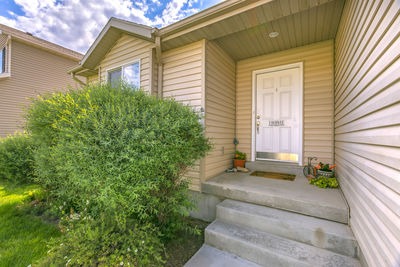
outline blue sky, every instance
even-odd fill
[[[0,23],[25,31],[29,32],[39,37],[64,46],[82,53],[86,51],[111,16],[151,26],[162,27],[168,25],[216,4],[223,0],[170,0],[166,1],[156,0],[0,0]]]

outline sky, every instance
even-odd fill
[[[105,25],[110,17],[115,17],[150,26],[161,28],[214,5],[223,0],[170,0],[166,1],[158,0],[0,0],[0,23],[31,33],[36,36],[82,53],[84,54]]]

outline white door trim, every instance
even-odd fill
[[[298,148],[299,154],[299,158],[298,163],[301,167],[303,158],[303,126],[304,128],[303,121],[303,62],[299,62],[297,63],[289,64],[258,70],[252,71],[252,130],[251,161],[255,161],[256,157],[256,131],[255,127],[256,121],[255,115],[256,117],[257,89],[257,82],[256,78],[258,74],[264,74],[266,73],[295,68],[299,68],[299,72],[300,78],[299,76],[300,86],[300,95],[299,99],[300,105],[299,104],[300,122],[300,133],[299,150]]]

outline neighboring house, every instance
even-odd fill
[[[22,116],[23,112],[23,107],[29,103],[29,98],[45,92],[57,90],[65,90],[69,85],[73,87],[77,86],[77,81],[74,81],[71,75],[67,74],[67,70],[78,63],[82,56],[81,54],[33,36],[30,34],[0,24],[0,137],[4,137],[20,129],[23,122]]]
[[[215,217],[215,205],[218,204],[217,220],[206,230],[206,243],[260,264],[268,262],[298,266],[305,262],[314,266],[331,264],[335,256],[313,249],[317,247],[345,254],[353,249],[363,264],[371,266],[400,266],[400,19],[400,5],[398,1],[307,0],[303,1],[265,0],[229,0],[166,27],[159,29],[111,18],[80,63],[70,71],[73,75],[87,77],[87,83],[111,81],[122,77],[152,94],[165,98],[172,97],[205,115],[204,123],[206,135],[212,139],[214,149],[186,174],[191,181],[191,190],[202,192],[201,210],[210,221]],[[299,174],[300,166],[307,164],[307,157],[314,156],[320,161],[337,164],[337,175],[342,190],[323,190],[307,184],[304,177],[296,178],[294,182],[273,181],[242,174],[221,174],[232,165],[232,156],[236,149],[248,154],[248,166],[253,169],[279,170]],[[359,245],[354,245],[350,237],[344,241],[332,232],[345,232],[343,224],[349,224]],[[234,205],[227,202],[217,203],[226,198],[297,212],[284,214],[280,211],[238,202]],[[247,239],[243,226],[255,231],[248,235],[264,237]],[[243,208],[228,224],[224,224],[239,206]],[[276,212],[275,222],[267,219],[268,212]],[[348,263],[337,260],[333,265],[344,266]],[[290,239],[283,241],[264,232]],[[204,250],[195,257],[213,254]],[[328,220],[312,219],[299,213]],[[339,194],[343,191],[348,207]],[[312,244],[314,248],[303,247],[303,243]],[[211,264],[212,256],[203,266]],[[299,246],[297,250],[288,248]]]

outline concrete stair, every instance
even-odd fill
[[[217,206],[217,218],[225,222],[242,226],[265,232],[271,233],[275,235],[325,249],[351,257],[357,257],[358,249],[358,245],[350,228],[344,224],[326,220],[303,215],[296,213],[271,208],[237,201],[226,199]]]
[[[342,223],[348,223],[348,209],[342,196],[339,189],[322,189],[315,186],[309,185],[307,181],[302,174],[297,173],[297,176],[294,182],[280,180],[256,177],[244,173],[228,174],[226,173],[202,183],[202,192],[223,198],[252,203],[273,208],[281,209],[315,217]],[[291,173],[285,170],[286,173]]]
[[[358,245],[347,225],[290,212],[238,201],[227,199],[217,205],[217,219],[205,229],[205,246],[185,265],[186,267],[209,266],[320,266],[340,267],[361,266],[357,258]]]
[[[343,267],[362,266],[356,259],[335,253],[319,248],[264,232],[245,227],[216,220],[207,227],[205,235],[205,243],[218,249],[223,250],[263,266],[294,266],[298,267],[303,266],[332,266]]]

